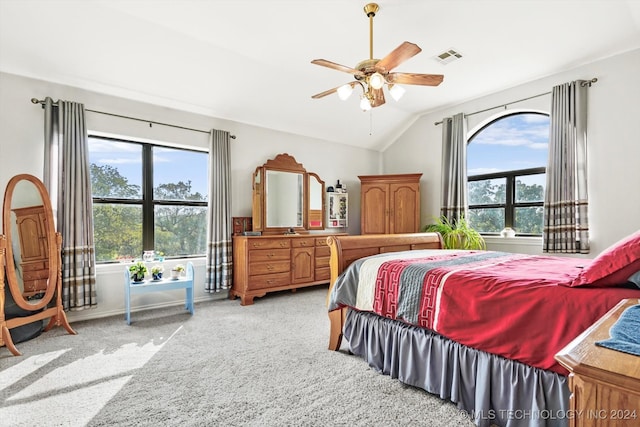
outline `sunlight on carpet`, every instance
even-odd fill
[[[57,425],[79,425],[88,423],[122,388],[135,375],[136,371],[146,364],[170,339],[182,329],[181,325],[167,338],[159,337],[144,344],[130,343],[123,345],[115,351],[108,352],[104,350],[55,369],[43,375],[38,375],[38,371],[46,371],[47,365],[72,349],[67,349],[31,356],[22,362],[10,368],[0,371],[0,391],[35,374],[40,377],[19,391],[5,399],[5,406],[0,408],[0,419],[12,426],[25,426],[44,425],[54,418]],[[41,408],[47,408],[47,411],[31,411],[34,401],[42,402]]]

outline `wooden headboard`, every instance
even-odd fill
[[[331,251],[331,259],[330,263],[331,271],[331,285],[339,275],[350,264],[354,261],[363,257],[383,253],[423,249],[441,249],[444,247],[442,238],[439,233],[410,233],[406,234],[381,234],[328,236],[327,241]]]
[[[327,301],[337,278],[347,266],[356,260],[367,256],[391,252],[425,249],[440,249],[444,248],[442,237],[439,233],[410,233],[408,234],[381,234],[329,236],[327,240],[331,253],[330,261],[331,279],[327,297]],[[342,336],[342,329],[347,309],[340,309],[329,312],[331,327],[329,349],[337,351],[340,347]]]

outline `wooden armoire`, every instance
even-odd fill
[[[13,209],[15,216],[20,248],[20,267],[23,277],[23,296],[28,297],[33,296],[46,291],[49,275],[49,252],[46,231],[47,229],[45,211],[43,205],[33,206]]]
[[[420,181],[421,173],[415,174],[402,174],[359,176],[361,183],[361,234],[386,234],[418,232],[420,227]]]

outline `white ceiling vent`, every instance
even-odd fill
[[[451,48],[434,57],[437,61],[443,64],[447,64],[451,62],[459,59],[462,58],[462,54],[460,53],[456,50],[452,48]]]

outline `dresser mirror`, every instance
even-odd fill
[[[47,190],[39,179],[31,175],[24,174],[15,176],[9,182],[4,193],[3,216],[3,228],[6,238],[3,261],[5,265],[7,284],[12,297],[18,307],[33,314],[5,320],[4,305],[4,274],[0,279],[0,325],[1,333],[0,344],[5,344],[15,355],[19,354],[11,340],[9,329],[50,317],[51,319],[45,331],[54,325],[64,326],[70,333],[75,334],[68,323],[61,302],[60,265],[61,243],[60,234],[55,231],[51,204]]]
[[[298,228],[303,226],[304,190],[304,174],[284,171],[266,169],[265,172],[265,220],[267,228],[274,228],[291,227]]]
[[[307,172],[304,167],[291,156],[285,153],[277,156],[256,169],[253,179],[253,210],[252,215],[253,231],[260,231],[266,234],[278,234],[292,231],[297,232],[313,229],[324,230],[324,183],[317,174]]]

